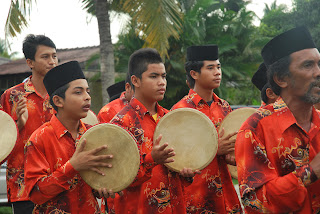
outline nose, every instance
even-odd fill
[[[48,62],[52,65],[55,65],[55,67],[58,63],[58,59],[57,58],[52,56],[51,58],[50,56],[50,61]]]
[[[165,77],[161,77],[159,83],[159,85],[165,85],[166,83],[166,78]]]

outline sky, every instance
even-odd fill
[[[22,33],[14,38],[10,38],[9,41],[11,48],[10,53],[17,52],[17,57],[23,57],[22,50],[22,42],[26,35],[31,34],[43,34],[52,39],[58,49],[67,48],[85,47],[90,46],[95,46],[99,45],[99,39],[98,26],[96,18],[87,13],[82,9],[82,5],[79,0],[37,0],[37,3],[33,5],[31,14],[28,20],[28,27],[23,29]],[[121,17],[111,14],[111,29],[112,41],[114,44],[117,40],[117,36],[126,22],[127,17]],[[10,0],[0,0],[0,39],[4,39],[5,35],[4,31],[6,19],[8,14],[10,4]],[[252,4],[248,5],[248,9],[254,11],[258,17],[262,18],[265,4],[271,5],[274,0],[252,0]],[[277,0],[277,4],[287,4],[291,8],[291,1],[287,0]],[[259,23],[257,19],[256,23]]]

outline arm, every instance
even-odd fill
[[[239,133],[236,143],[236,157],[241,197],[246,211],[249,213],[255,212],[272,213],[283,213],[290,212],[302,209],[308,199],[308,194],[306,186],[315,181],[316,177],[312,169],[309,165],[304,165],[292,172],[284,176],[280,176],[268,158],[264,146],[256,135],[249,130],[245,130],[244,132]]]
[[[53,198],[62,192],[71,189],[73,184],[72,179],[77,177],[77,172],[68,161],[53,172],[50,171],[50,166],[46,159],[44,154],[38,146],[34,145],[32,141],[29,141],[26,146],[25,161],[25,180],[27,191],[31,200],[32,201],[37,204],[42,204]]]

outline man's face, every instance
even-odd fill
[[[57,53],[56,55],[56,50],[57,49],[42,45],[39,45],[35,54],[35,59],[33,60],[28,59],[27,62],[30,68],[32,69],[33,75],[38,75],[44,77],[47,72],[56,66],[57,66],[58,62]]]
[[[87,81],[84,79],[78,79],[69,83],[69,87],[66,91],[65,94],[65,98],[66,99],[62,100],[64,114],[76,120],[86,117],[88,112],[90,108],[91,103],[90,90]]]
[[[320,61],[320,56],[319,51],[315,48],[311,49],[305,49],[291,54],[291,62],[289,67],[290,73],[288,80],[288,86],[289,92],[292,96],[296,96],[305,102],[314,104],[320,102],[320,67],[319,69]]]
[[[138,100],[142,101],[143,100],[149,103],[159,101],[163,99],[165,94],[167,81],[166,80],[166,72],[165,67],[163,63],[158,63],[160,64],[149,64],[148,67],[147,71],[143,72],[141,79],[137,78],[137,82],[135,84],[135,96]]]
[[[197,87],[201,86],[201,88],[208,89],[214,89],[219,87],[221,82],[221,76],[222,74],[221,69],[221,65],[219,61],[220,60],[212,60],[214,61],[205,60],[202,68],[201,69],[201,73],[198,73],[196,72],[197,77],[196,82]]]

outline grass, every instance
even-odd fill
[[[0,214],[12,214],[12,208],[8,206],[1,206],[0,209]]]

